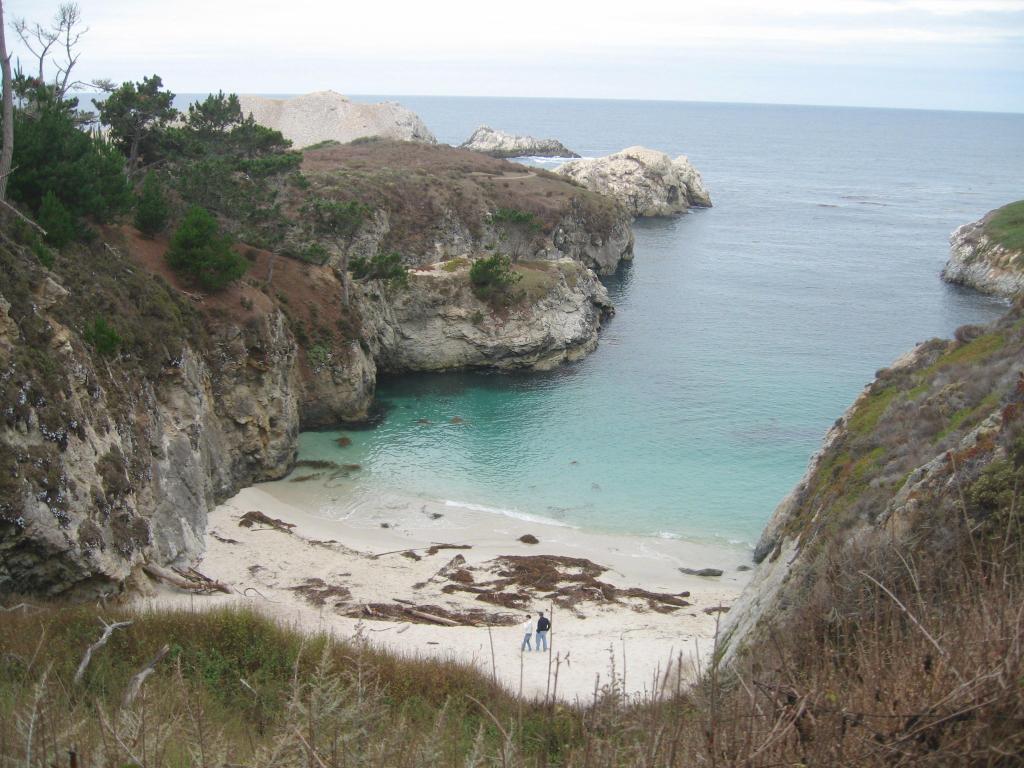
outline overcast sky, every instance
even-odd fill
[[[157,72],[174,92],[296,93],[329,88],[347,94],[416,94],[663,99],[849,105],[1024,112],[1024,0],[643,0],[609,3],[615,7],[602,11],[594,0],[445,1],[261,0],[80,0],[87,33],[77,74],[84,79],[107,77],[119,82]],[[56,0],[4,0],[5,17],[48,21],[57,7]]]

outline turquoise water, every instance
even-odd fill
[[[1024,116],[706,104],[398,97],[421,115],[441,140],[459,144],[480,123],[559,139],[583,155],[605,154],[635,143],[690,155],[710,188],[716,207],[673,220],[638,222],[635,263],[606,281],[618,309],[594,355],[555,372],[527,375],[461,373],[404,377],[380,382],[379,399],[388,411],[382,424],[373,430],[345,432],[354,443],[345,449],[334,445],[339,432],[303,434],[300,445],[304,457],[326,457],[363,466],[348,487],[364,492],[387,491],[535,514],[588,528],[752,543],[776,504],[798,480],[826,430],[879,369],[926,337],[949,334],[960,324],[990,320],[1005,310],[1004,303],[945,285],[938,279],[951,229],[1024,194]]]

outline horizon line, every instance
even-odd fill
[[[933,112],[965,114],[1024,116],[1024,108],[1017,110],[986,110],[948,107],[880,106],[861,104],[828,104],[805,102],[741,101],[704,99],[654,98],[639,99],[621,96],[592,97],[578,96],[507,96],[435,93],[380,93],[360,92],[344,93],[331,88],[326,88],[294,93],[266,93],[218,88],[217,91],[184,91],[175,93],[175,97],[208,95],[222,91],[228,94],[260,96],[266,98],[291,98],[317,92],[332,91],[348,98],[371,97],[384,97],[389,99],[414,98],[440,98],[496,100],[537,100],[560,101],[702,104],[734,106],[798,107],[807,108],[894,111]],[[103,95],[103,91],[91,91],[83,90],[71,92],[77,95]]]

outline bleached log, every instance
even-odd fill
[[[459,626],[459,623],[450,619],[438,616],[410,608],[406,608],[406,612],[415,617],[445,626]]]

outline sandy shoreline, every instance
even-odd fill
[[[362,637],[373,644],[404,655],[454,659],[475,664],[488,674],[495,673],[508,690],[542,698],[549,684],[548,657],[542,653],[519,653],[522,634],[518,626],[527,611],[551,610],[550,591],[512,582],[506,557],[531,557],[512,564],[527,570],[551,562],[531,556],[582,558],[608,569],[589,582],[581,574],[588,568],[556,560],[557,573],[567,577],[553,607],[552,650],[558,669],[558,698],[589,700],[598,679],[603,686],[611,680],[613,663],[616,682],[631,694],[649,693],[652,680],[682,658],[684,676],[691,675],[693,661],[711,648],[716,624],[713,608],[732,605],[748,576],[736,569],[750,558],[743,550],[676,540],[592,533],[555,524],[504,517],[471,509],[398,498],[354,499],[338,520],[320,516],[314,490],[278,482],[246,489],[215,509],[208,521],[206,552],[195,566],[206,575],[229,585],[234,594],[197,598],[165,588],[141,602],[155,607],[248,604],[278,619],[312,630],[327,630],[341,637]],[[295,526],[289,533],[262,525],[240,527],[241,515],[256,510]],[[433,615],[471,617],[475,626],[445,626],[423,622],[407,612],[409,608]],[[681,574],[679,567],[723,569],[722,577],[706,578]],[[532,546],[516,540],[528,533],[541,541]],[[459,545],[458,549],[429,550],[435,544]]]

